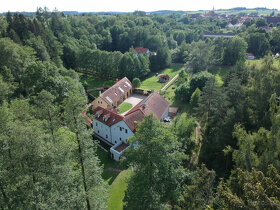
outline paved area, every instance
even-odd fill
[[[145,98],[148,96],[145,96],[137,94],[132,94],[123,102],[126,102],[132,104],[133,107],[132,108]],[[129,110],[125,112],[120,115],[125,115]]]

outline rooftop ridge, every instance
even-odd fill
[[[100,96],[103,97],[103,95],[104,95],[108,92],[112,90],[114,87],[116,90],[118,83],[119,83],[124,80],[128,80],[128,78],[126,77],[124,77],[112,86],[102,93],[101,94]]]

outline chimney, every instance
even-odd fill
[[[99,91],[99,97],[101,95],[101,91]]]
[[[119,80],[117,79],[115,80],[116,84]]]
[[[143,104],[142,106],[142,110],[144,110],[146,108],[146,104]]]

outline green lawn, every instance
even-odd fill
[[[166,83],[161,83],[157,82],[158,78],[159,77],[155,75],[155,73],[152,74],[152,75],[141,82],[141,84],[140,88],[143,89],[147,89],[149,90],[154,89],[155,91],[159,91],[165,84]],[[168,74],[170,78],[170,79],[174,77],[180,70],[184,68],[184,67],[178,65],[174,65],[170,67],[158,72],[160,74]]]
[[[101,88],[99,87],[107,86],[111,86],[116,83],[114,82],[116,81],[110,80],[100,80],[96,78],[94,78],[90,76],[86,77],[88,78],[81,78],[80,80],[82,83],[86,81],[88,85],[88,89]],[[94,91],[90,92],[93,96],[98,97],[99,93],[99,91]]]
[[[121,114],[127,111],[133,107],[133,105],[129,103],[125,102],[124,102],[118,107],[119,111],[119,114]]]
[[[104,171],[103,172],[102,177],[105,181],[105,182],[109,184],[109,191],[108,206],[107,210],[122,210],[123,208],[123,203],[124,193],[127,187],[127,181],[131,175],[131,170],[130,168],[123,170],[121,170],[121,166],[115,161],[110,158],[110,152],[106,152],[101,149],[98,146],[97,150],[97,154],[100,160],[104,167]]]
[[[122,200],[123,200],[125,193],[126,188],[127,190],[127,181],[131,176],[131,174],[132,172],[130,168],[128,169],[123,171],[119,173],[114,182],[110,185],[110,189],[109,190],[110,196],[108,202],[108,206],[107,210],[122,210],[123,208],[123,204]]]

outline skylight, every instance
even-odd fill
[[[119,90],[123,93],[124,93],[124,90],[120,87],[118,87]]]
[[[130,87],[132,86],[126,81],[125,83]]]
[[[104,97],[111,103],[113,103],[113,102],[108,96]]]

